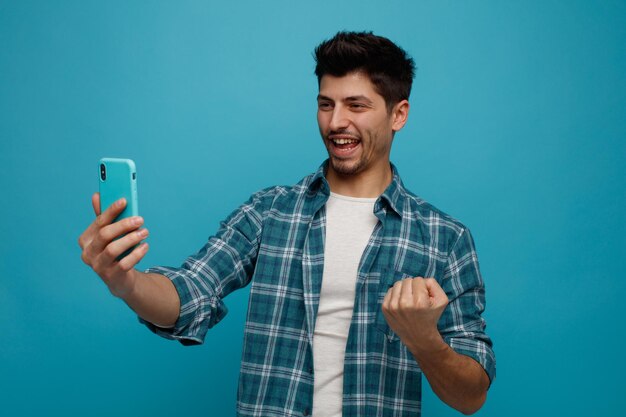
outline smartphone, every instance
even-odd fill
[[[127,204],[124,210],[114,221],[118,221],[124,218],[138,216],[137,179],[136,167],[134,161],[130,159],[110,158],[102,158],[99,162],[99,175],[100,209],[102,213],[105,210],[112,204],[122,197],[126,199]]]
[[[125,208],[114,220],[114,222],[130,217],[138,215],[137,178],[136,167],[134,161],[130,159],[110,158],[102,158],[99,162],[99,179],[100,209],[102,213],[105,210],[112,204],[121,198],[125,198],[127,203]],[[131,252],[136,246],[131,248],[118,257],[119,260]]]

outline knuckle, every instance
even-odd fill
[[[84,263],[88,265],[90,265],[90,260],[86,252],[86,251],[83,250],[81,254],[81,258]]]
[[[134,268],[140,258],[140,256],[138,256],[137,252],[133,251],[128,255],[119,261],[119,262],[118,266],[125,272],[127,272]]]
[[[116,256],[116,252],[114,247],[111,246],[113,245],[109,245],[104,249],[103,253],[108,257],[112,257]]]
[[[118,266],[122,271],[127,272],[132,268],[132,264],[129,260],[130,255],[126,257],[119,261]]]
[[[412,301],[405,299],[401,299],[399,302],[398,308],[402,310],[409,310],[414,309],[415,306],[414,305],[412,302]]]
[[[104,282],[108,284],[108,281],[109,283],[111,277],[111,273],[110,268],[107,267],[100,262],[99,263],[98,261],[96,266],[94,266],[94,270],[100,277]]]
[[[94,262],[92,268],[96,274],[100,277],[102,281],[107,282],[107,273],[105,269],[101,268],[99,263]]]
[[[139,245],[143,238],[142,237],[139,233],[132,233],[132,240],[131,242],[133,245]],[[139,250],[138,252],[141,252],[143,248],[142,248],[139,246],[138,246]]]
[[[139,237],[137,234],[138,233],[129,233],[125,238],[125,242],[129,242],[128,243],[131,248],[135,245],[139,243],[141,239]]]
[[[78,238],[78,243],[81,248],[84,249],[87,247],[93,238],[93,234],[91,228],[87,228]]]
[[[94,222],[95,225],[99,227],[105,226],[104,225],[104,219],[102,214],[101,214],[97,216]]]
[[[108,239],[108,234],[106,229],[104,228],[103,228],[98,231],[97,235],[100,240],[105,241]]]

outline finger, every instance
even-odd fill
[[[123,211],[126,206],[126,198],[121,198],[112,204],[97,216],[95,223],[96,227],[100,228],[108,225],[112,223],[119,215]]]
[[[99,216],[101,212],[100,203],[100,194],[97,192],[92,195],[92,205],[96,216]]]
[[[91,250],[95,253],[100,253],[114,241],[122,236],[138,229],[144,222],[143,218],[138,216],[127,218],[101,228],[96,235],[91,244]]]
[[[399,308],[402,291],[402,281],[400,280],[395,282],[393,286],[390,290],[390,300],[389,304],[390,308],[396,310]]]
[[[392,307],[392,302],[394,289],[393,286],[390,286],[383,300],[382,308],[384,313],[388,314],[391,311]]]
[[[414,280],[410,278],[406,278],[401,281],[401,285],[400,287],[401,291],[399,296],[400,298],[399,302],[401,302],[403,306],[412,307],[414,304],[413,286],[412,281]]]
[[[119,257],[139,243],[148,236],[148,229],[140,229],[127,234],[123,237],[113,241],[105,248],[101,256],[103,262],[110,264],[115,262]]]
[[[100,213],[100,197],[99,193],[94,193],[91,198],[93,210],[96,215],[96,220],[91,223],[84,231],[79,237],[78,242],[80,247],[84,250],[86,246],[90,244],[93,239],[94,235],[98,228],[98,225],[97,225]]]
[[[118,264],[119,268],[125,271],[128,271],[134,268],[143,258],[148,251],[149,247],[148,243],[144,242],[137,247],[129,254],[120,260]]]
[[[418,306],[430,306],[429,295],[428,290],[422,277],[416,277],[411,282],[413,293],[413,298],[415,302]]]
[[[91,242],[92,238],[90,231],[92,227],[91,225],[79,236],[78,241],[78,243],[80,247],[84,251],[85,247]],[[83,252],[83,259],[86,263],[85,255]]]

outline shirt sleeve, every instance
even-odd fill
[[[484,368],[491,382],[496,377],[496,363],[491,340],[485,332],[486,323],[482,316],[485,306],[485,292],[484,283],[481,276],[477,257],[473,240],[468,229],[462,229],[449,254],[444,273],[442,286],[449,299],[449,304],[443,313],[438,325],[444,340],[458,353],[472,357]]]
[[[259,192],[251,197],[246,203],[229,215],[227,219],[220,223],[220,227],[215,236],[211,237],[200,251],[186,259],[184,263],[178,268],[160,266],[149,269],[145,272],[163,274],[174,284],[180,298],[180,313],[178,319],[173,328],[161,328],[140,318],[138,319],[155,333],[166,338],[180,341],[184,345],[202,344],[207,331],[221,320],[228,311],[222,299],[233,291],[247,285],[250,281],[255,267],[262,227],[264,204],[263,192]]]

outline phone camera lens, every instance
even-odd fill
[[[101,164],[100,167],[100,174],[101,178],[103,181],[106,180],[106,168],[104,164]]]

